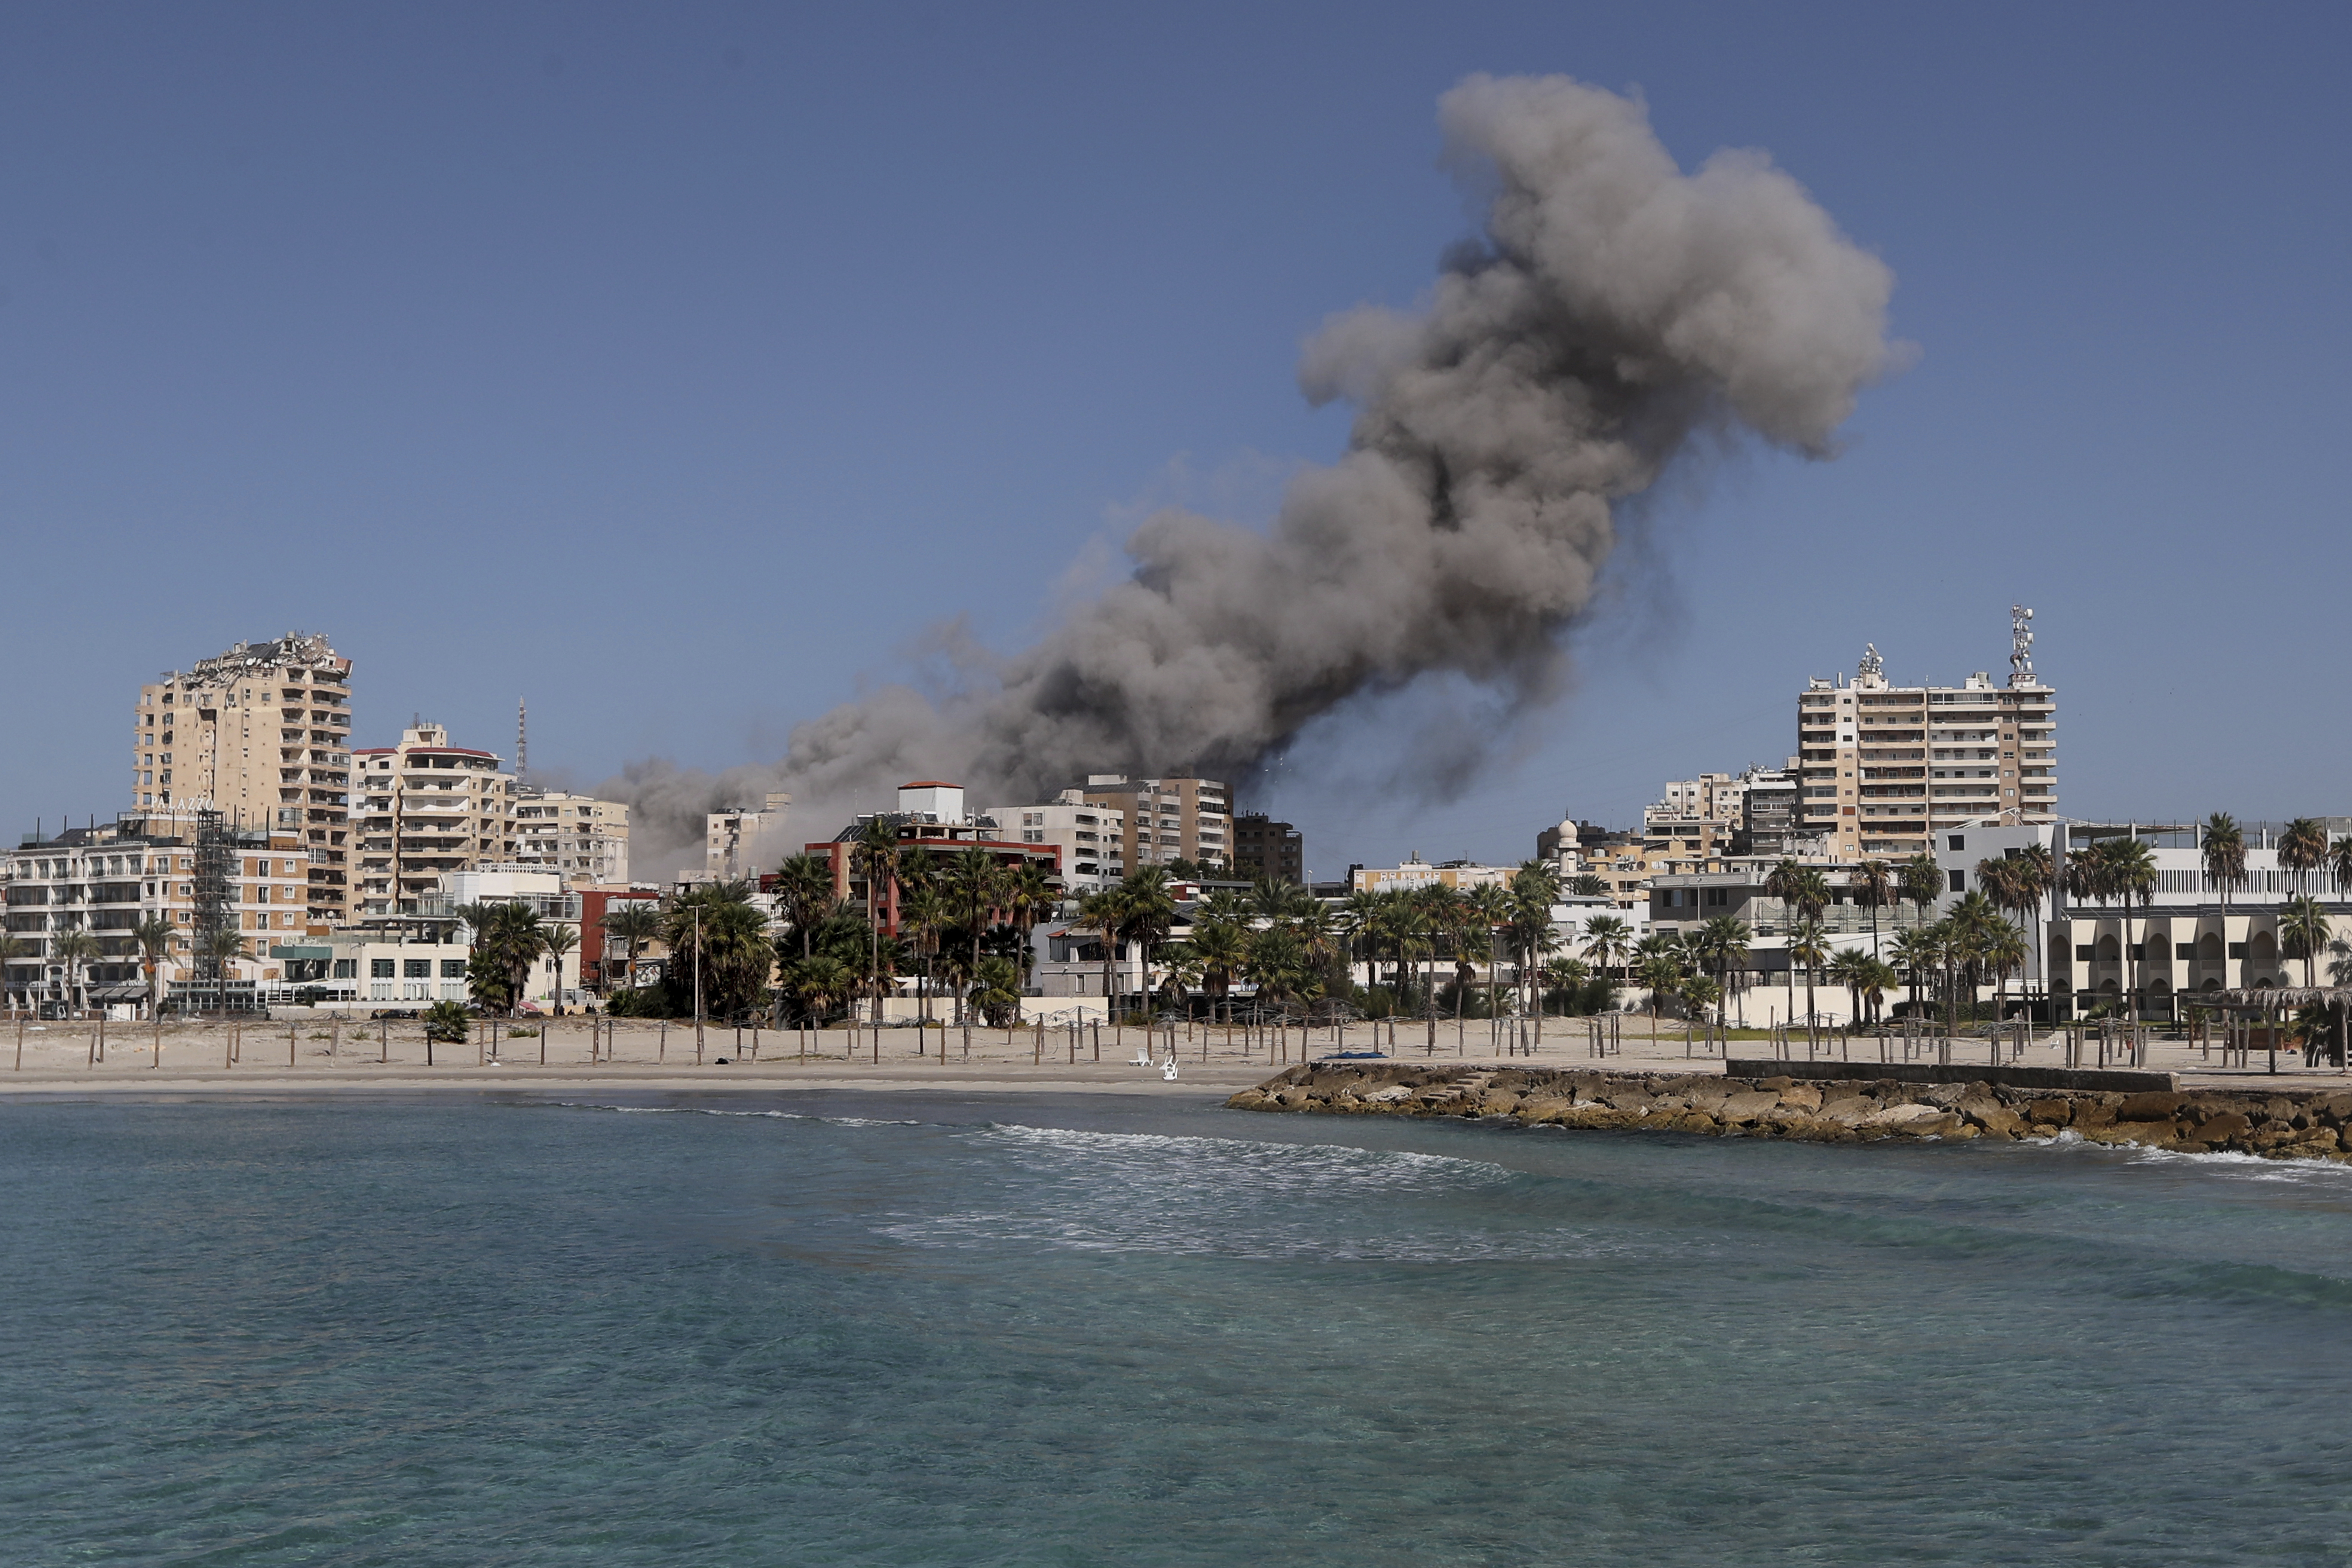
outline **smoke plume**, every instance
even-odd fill
[[[1555,692],[1564,670],[1559,636],[1591,598],[1625,510],[1696,437],[1748,434],[1778,447],[1825,458],[1860,390],[1888,368],[1889,268],[1849,241],[1797,183],[1756,152],[1722,151],[1685,175],[1651,131],[1642,103],[1567,78],[1465,79],[1439,100],[1447,166],[1485,207],[1478,234],[1455,247],[1417,311],[1363,307],[1330,318],[1305,346],[1298,379],[1307,398],[1356,409],[1348,451],[1334,464],[1300,472],[1264,533],[1173,509],[1150,517],[1127,541],[1135,570],[1026,651],[971,668],[963,692],[937,702],[898,686],[798,726],[776,776],[803,800],[866,797],[903,777],[959,777],[982,800],[1035,799],[1097,772],[1196,772],[1242,778],[1311,721],[1352,698],[1451,672],[1523,707]]]

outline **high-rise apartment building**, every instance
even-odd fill
[[[1124,877],[1124,812],[1087,803],[1080,790],[1066,790],[1052,803],[1023,806],[991,806],[982,815],[995,824],[998,837],[1031,845],[1048,845],[1058,848],[1063,883],[1073,896],[1100,889]]]
[[[492,752],[449,746],[446,730],[438,724],[419,723],[405,730],[399,745],[355,751],[358,898],[362,914],[379,917],[418,914],[443,874],[513,862],[516,855],[511,775],[499,771],[499,759]]]
[[[2032,670],[2031,610],[2013,606],[2011,670],[2006,686],[1996,687],[1987,672],[1976,672],[1958,687],[1893,686],[1874,646],[1868,647],[1853,681],[1811,679],[1798,702],[1802,831],[1822,834],[1834,858],[1901,858],[1931,850],[1931,836],[1984,818],[2010,825],[2049,820],[2056,816],[2055,694]]]
[[[513,818],[516,864],[557,872],[567,886],[582,884],[617,885],[629,881],[628,805],[564,792],[536,789],[519,784],[514,793]]]
[[[132,804],[142,811],[219,810],[232,826],[274,833],[299,833],[309,853],[308,922],[322,928],[344,921],[350,913],[350,660],[336,654],[323,635],[295,632],[269,642],[240,643],[185,671],[172,671],[142,687],[134,720]]]
[[[1206,867],[1229,865],[1232,859],[1230,795],[1223,782],[1184,776],[1141,778],[1110,774],[1090,775],[1079,792],[1086,803],[1123,813],[1121,858],[1128,868],[1183,859]]]
[[[688,880],[755,880],[762,871],[774,870],[775,863],[789,853],[789,847],[777,836],[772,844],[763,845],[761,839],[782,834],[793,802],[789,792],[768,792],[760,809],[734,808],[706,814],[706,858],[701,876]]]
[[[1272,820],[1263,813],[1248,813],[1233,817],[1234,869],[1236,875],[1254,880],[1268,878],[1276,881],[1303,885],[1306,879],[1303,860],[1303,835],[1290,823]]]

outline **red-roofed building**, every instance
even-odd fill
[[[1009,869],[1027,865],[1039,866],[1059,889],[1062,879],[1059,846],[1022,842],[1003,831],[992,818],[968,814],[961,786],[938,781],[919,781],[899,786],[898,811],[858,816],[831,841],[805,844],[805,851],[829,862],[836,896],[850,900],[862,913],[866,895],[866,877],[855,855],[857,838],[877,816],[894,826],[901,857],[922,856],[929,860],[934,876],[946,876],[952,857],[978,848]],[[900,887],[894,881],[877,890],[876,910],[885,934],[898,934]]]

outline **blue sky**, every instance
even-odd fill
[[[1646,96],[1658,133],[1687,167],[1724,144],[1765,148],[1897,275],[1894,325],[1920,358],[1866,398],[1834,463],[1750,453],[1657,498],[1575,648],[1578,689],[1527,726],[1517,761],[1447,803],[1387,787],[1417,694],[1348,711],[1307,737],[1257,802],[1301,823],[1318,876],[1410,852],[1518,858],[1559,813],[1628,823],[1664,778],[1785,755],[1796,687],[1878,645],[1897,680],[2000,668],[2012,600],[2036,605],[2041,670],[2062,689],[2062,802],[2079,816],[2352,812],[2334,680],[2347,616],[2347,118],[2343,7],[1581,5],[1420,6],[14,6],[0,14],[0,629],[11,674],[0,807],[16,827],[125,806],[125,721],[140,682],[243,638],[321,628],[354,660],[360,739],[381,744],[416,711],[503,752],[527,694],[536,762],[587,783],[652,754],[711,769],[777,756],[791,724],[913,666],[930,627],[959,616],[988,644],[1016,647],[1108,563],[1126,526],[1160,500],[1264,517],[1287,467],[1339,450],[1344,412],[1307,408],[1293,379],[1298,342],[1328,314],[1368,300],[1410,306],[1466,214],[1435,163],[1434,97],[1466,72],[1559,72]]]

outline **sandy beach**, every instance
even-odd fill
[[[427,1044],[416,1021],[304,1019],[291,1022],[110,1024],[22,1021],[0,1025],[0,1096],[102,1093],[248,1094],[430,1090],[699,1091],[846,1089],[1008,1093],[1103,1092],[1190,1097],[1229,1094],[1303,1059],[1376,1048],[1402,1059],[1475,1060],[1679,1072],[1706,1069],[1717,1059],[1669,1026],[1652,1038],[1645,1019],[1625,1019],[1614,1051],[1596,1058],[1580,1020],[1549,1028],[1539,1050],[1504,1057],[1480,1025],[1441,1024],[1433,1054],[1425,1026],[1399,1023],[1391,1047],[1386,1026],[1350,1026],[1342,1040],[1331,1029],[1265,1031],[1179,1026],[1151,1035],[1154,1061],[1176,1055],[1178,1077],[1134,1063],[1147,1038],[1139,1027],[1087,1032],[984,1029],[910,1030],[850,1031],[780,1032],[706,1026],[698,1047],[692,1024],[578,1020],[480,1027],[469,1042]],[[2332,1068],[2304,1074],[2284,1052],[2275,1076],[2259,1053],[2247,1068],[2226,1068],[2183,1041],[2158,1040],[2149,1067],[2181,1074],[2184,1087],[2321,1087],[2347,1081]],[[1822,1042],[1824,1059],[1875,1060],[1879,1045],[1869,1037]],[[2057,1047],[2036,1043],[2023,1060],[2058,1066]],[[1953,1061],[1978,1060],[1987,1050],[1983,1041],[1959,1042]],[[1741,1039],[1732,1048],[1742,1057],[1769,1055],[1767,1043]],[[1802,1047],[1788,1070],[1802,1077]]]

